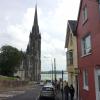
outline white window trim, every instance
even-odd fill
[[[84,89],[88,91],[89,89],[88,85],[86,85],[86,83],[85,83],[85,77],[86,75],[85,75],[86,74],[85,71],[87,72],[86,68],[85,70],[83,70],[83,89]],[[87,74],[88,74],[88,73]],[[88,76],[88,75],[87,75]]]
[[[90,48],[91,46],[90,50],[92,50],[91,37],[90,32],[89,34],[82,38],[81,41],[81,53],[82,57],[92,54],[93,53],[89,52],[85,54],[84,51],[84,46],[83,41],[84,43],[84,38],[88,37],[89,35],[90,37]]]
[[[82,88],[88,91],[89,90],[88,86],[85,86]]]
[[[83,25],[88,19],[88,12],[86,4],[83,8],[82,13]]]
[[[73,65],[73,50],[69,50],[69,51],[67,51],[67,66],[70,66]],[[72,53],[72,59],[69,59],[68,56],[70,52]],[[72,63],[71,63],[71,60],[72,60]],[[68,62],[70,62],[70,64]],[[70,57],[71,58],[71,57]]]

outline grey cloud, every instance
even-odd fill
[[[28,42],[29,36],[29,31],[31,28],[30,21],[33,23],[34,17],[32,14],[33,13],[32,12],[28,12],[26,11],[30,8],[34,8],[36,1],[37,0],[0,0],[0,34],[0,46],[8,42],[10,44],[14,46],[14,44],[17,48],[21,49],[19,48],[23,47],[24,51],[26,47]],[[41,34],[43,35],[43,34],[45,35],[44,31],[45,32],[48,34],[48,38],[43,36],[42,39],[42,54],[45,55],[49,55],[54,56],[57,58],[62,58],[57,62],[61,64],[58,64],[58,66],[65,66],[65,57],[64,53],[65,53],[63,49],[64,49],[65,36],[66,32],[66,16],[64,21],[62,17],[65,16],[65,11],[67,9],[63,9],[62,2],[64,1],[68,2],[65,0],[38,0],[37,6],[38,4],[38,11],[40,8],[42,13],[40,15],[38,14],[39,25]],[[23,35],[23,33],[26,38],[24,40],[26,39],[27,41],[23,41],[23,39],[21,39]],[[8,32],[7,29],[11,26],[13,26],[14,29],[10,29]],[[32,17],[29,16],[31,16],[33,16],[33,18],[33,20],[31,20],[30,20]],[[60,63],[60,60],[63,59],[62,63]],[[20,30],[19,26],[23,27]],[[25,16],[28,17],[28,19],[26,17],[26,19],[24,18]],[[66,6],[65,4],[65,8],[67,8]],[[60,8],[59,6],[61,6],[61,10]],[[62,15],[62,11],[64,14]],[[70,0],[73,2],[75,1]],[[29,14],[27,13],[31,13],[31,14]],[[69,13],[68,15],[70,15]],[[20,35],[20,39],[19,37]],[[66,13],[67,15],[67,12]],[[30,26],[30,29],[29,28]],[[4,33],[6,34],[3,34]]]
[[[43,10],[43,11],[47,13],[47,12],[52,11],[57,7],[58,0],[52,0],[54,1],[48,0],[38,0],[38,4],[40,8],[41,7]],[[55,6],[55,4],[56,4],[56,5]]]

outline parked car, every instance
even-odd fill
[[[43,86],[44,85],[44,81],[40,81],[40,86]]]
[[[54,86],[51,84],[48,83],[46,84],[42,87],[40,94],[40,98],[39,96],[40,99],[45,98],[50,98],[50,100],[52,99],[55,100],[55,97],[56,95]]]

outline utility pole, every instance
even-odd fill
[[[64,73],[62,69],[62,100],[63,100],[63,73]]]
[[[53,75],[55,71],[53,71],[53,68],[54,64],[53,66],[54,61],[52,61],[52,58],[47,56],[44,56],[44,58],[50,58],[51,60],[51,73],[52,83],[54,79],[53,80],[54,75]],[[54,60],[54,59],[53,58],[53,60]]]
[[[56,83],[56,59],[54,57],[54,68],[55,80],[55,85]]]
[[[52,83],[53,81],[53,63],[51,61],[52,67]]]

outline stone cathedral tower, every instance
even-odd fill
[[[40,80],[41,66],[41,35],[39,31],[38,18],[37,11],[37,7],[36,5],[35,10],[34,21],[32,29],[31,33],[30,31],[29,41],[26,52],[26,63],[25,61],[26,65],[26,77],[30,79],[31,80],[35,81],[39,81]]]

